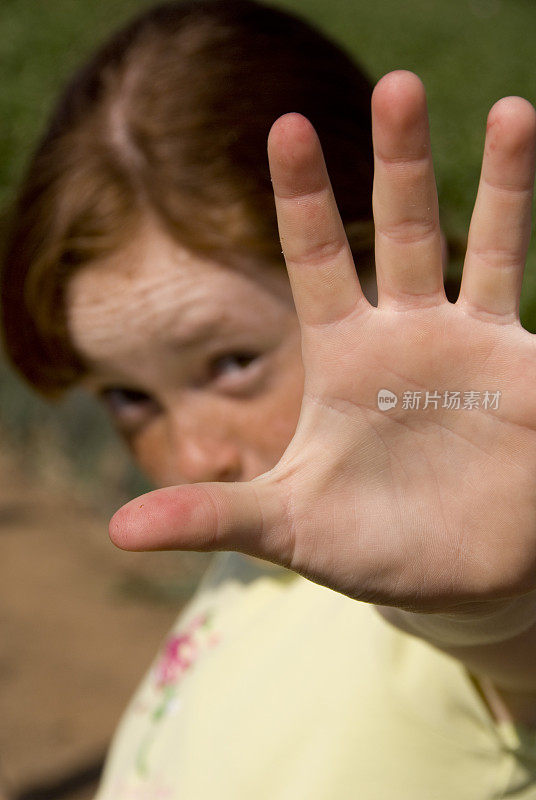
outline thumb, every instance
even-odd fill
[[[224,483],[219,482],[167,487],[148,492],[128,502],[116,511],[109,523],[109,534],[112,541],[119,548],[132,551],[174,550],[214,551],[219,550],[235,550],[284,565],[290,564],[291,551],[283,536],[291,527],[284,524],[285,506],[280,492],[267,482],[257,479],[253,482]]]

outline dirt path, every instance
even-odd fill
[[[65,492],[56,494],[25,482],[10,462],[0,458],[0,576],[1,582],[0,625],[0,772],[8,798],[55,797],[81,800],[92,797],[100,761],[121,712],[182,604],[187,600],[211,556],[202,554],[128,553],[115,549],[107,537],[107,520],[81,502],[72,500]],[[56,783],[55,794],[29,795],[28,788]],[[75,781],[68,787],[69,776]]]

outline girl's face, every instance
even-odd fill
[[[72,341],[90,366],[90,373],[81,383],[101,398],[141,469],[157,487],[208,481],[248,481],[275,466],[294,434],[300,411],[304,379],[300,343],[300,331],[286,270],[254,266],[242,273],[190,254],[157,230],[149,227],[119,255],[86,266],[71,277],[67,289],[68,324]],[[362,286],[366,294],[375,288]]]

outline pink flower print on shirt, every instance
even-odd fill
[[[182,673],[191,666],[196,657],[197,647],[190,634],[184,634],[173,637],[166,643],[164,653],[159,663],[156,668],[156,682],[159,687],[175,682]]]
[[[149,765],[148,761],[149,751],[156,737],[157,723],[180,707],[177,696],[178,686],[184,674],[194,666],[201,653],[214,646],[220,641],[219,636],[210,630],[212,616],[208,612],[194,617],[183,630],[171,635],[164,645],[161,655],[154,668],[153,674],[158,700],[150,715],[152,724],[138,751],[136,765],[138,776],[149,777]]]
[[[206,613],[193,618],[185,631],[171,636],[165,644],[163,653],[155,669],[156,685],[161,688],[176,682],[186,670],[190,668],[197,659],[201,643],[196,635],[198,631],[206,629],[209,625],[210,621],[209,615]]]

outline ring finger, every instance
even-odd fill
[[[458,304],[468,306],[478,313],[490,314],[518,319],[523,270],[531,231],[532,196],[534,179],[536,139],[536,112],[529,102],[519,97],[507,97],[497,102],[489,113],[481,177],[469,233],[468,243]]]

